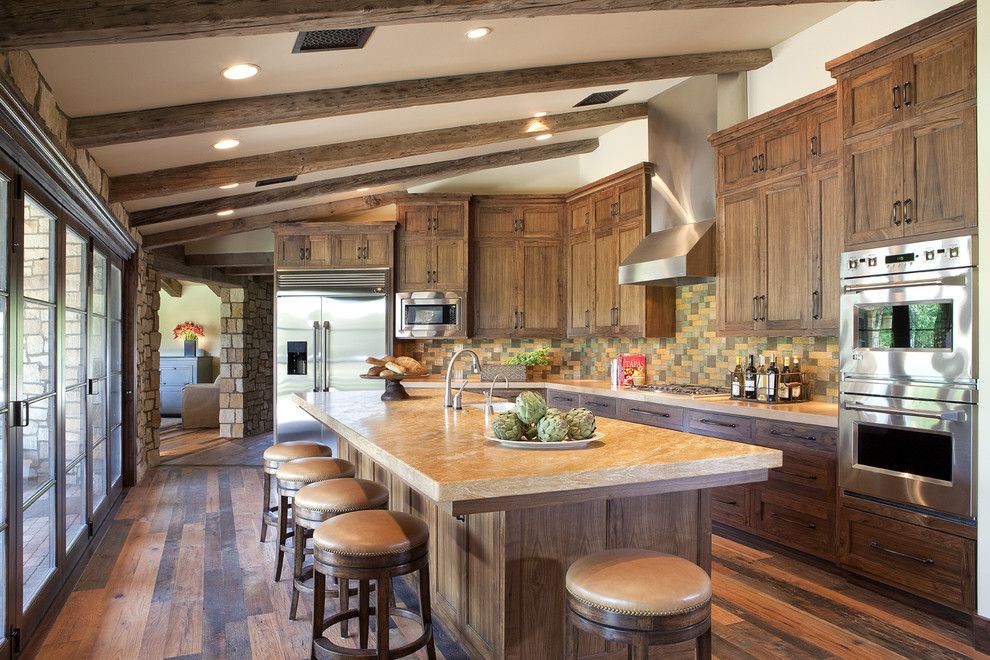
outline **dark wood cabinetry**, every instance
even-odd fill
[[[275,224],[276,244],[275,266],[280,269],[353,268],[390,268],[393,263],[395,223],[357,224],[336,223],[332,224],[311,223]]]
[[[438,290],[466,292],[468,288],[468,195],[434,195],[404,196],[397,204],[397,218],[399,222],[395,284],[396,291],[405,292],[409,291]]]

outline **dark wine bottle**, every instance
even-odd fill
[[[764,354],[759,356],[759,365],[756,376],[756,397],[758,401],[766,402],[767,398],[767,393],[766,382],[767,374]]]
[[[776,403],[778,400],[779,371],[776,365],[775,354],[772,353],[770,357],[770,364],[767,370],[766,381],[766,395],[768,403]]]
[[[741,357],[737,355],[735,369],[730,373],[731,387],[731,397],[734,399],[739,399],[743,398],[745,388],[744,375],[741,363]]]
[[[749,361],[745,371],[744,390],[746,399],[750,399],[752,400],[757,398],[756,391],[756,369],[754,365],[754,357],[751,353],[749,356]]]

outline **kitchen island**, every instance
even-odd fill
[[[390,508],[421,516],[431,527],[431,577],[435,612],[473,658],[556,658],[562,656],[564,623],[564,573],[571,562],[584,554],[608,548],[627,547],[651,548],[682,556],[709,570],[711,546],[710,487],[765,481],[768,469],[782,465],[780,451],[610,419],[599,419],[598,429],[605,437],[588,448],[562,451],[508,449],[484,438],[487,419],[481,395],[465,394],[465,410],[443,409],[440,390],[416,390],[407,401],[381,402],[378,392],[340,392],[295,394],[295,403],[338,435],[339,456],[356,463],[359,475],[388,485],[391,495]],[[581,634],[579,656],[598,657],[615,648],[594,637]]]

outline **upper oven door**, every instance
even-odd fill
[[[842,489],[887,500],[915,505],[966,518],[973,517],[972,489],[973,483],[974,405],[841,393],[840,398],[839,482]]]
[[[860,378],[925,381],[974,385],[976,376],[974,354],[975,268],[960,269],[845,279],[840,307],[840,369],[844,378]]]

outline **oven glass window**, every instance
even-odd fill
[[[423,326],[456,325],[456,305],[450,304],[417,304],[404,307],[404,321],[406,326]]]
[[[951,482],[952,478],[953,448],[951,436],[922,430],[905,428],[896,428],[860,423],[857,427],[857,464]]]
[[[949,302],[919,302],[888,305],[862,305],[857,307],[856,329],[858,348],[876,350],[952,350],[953,305]]]

